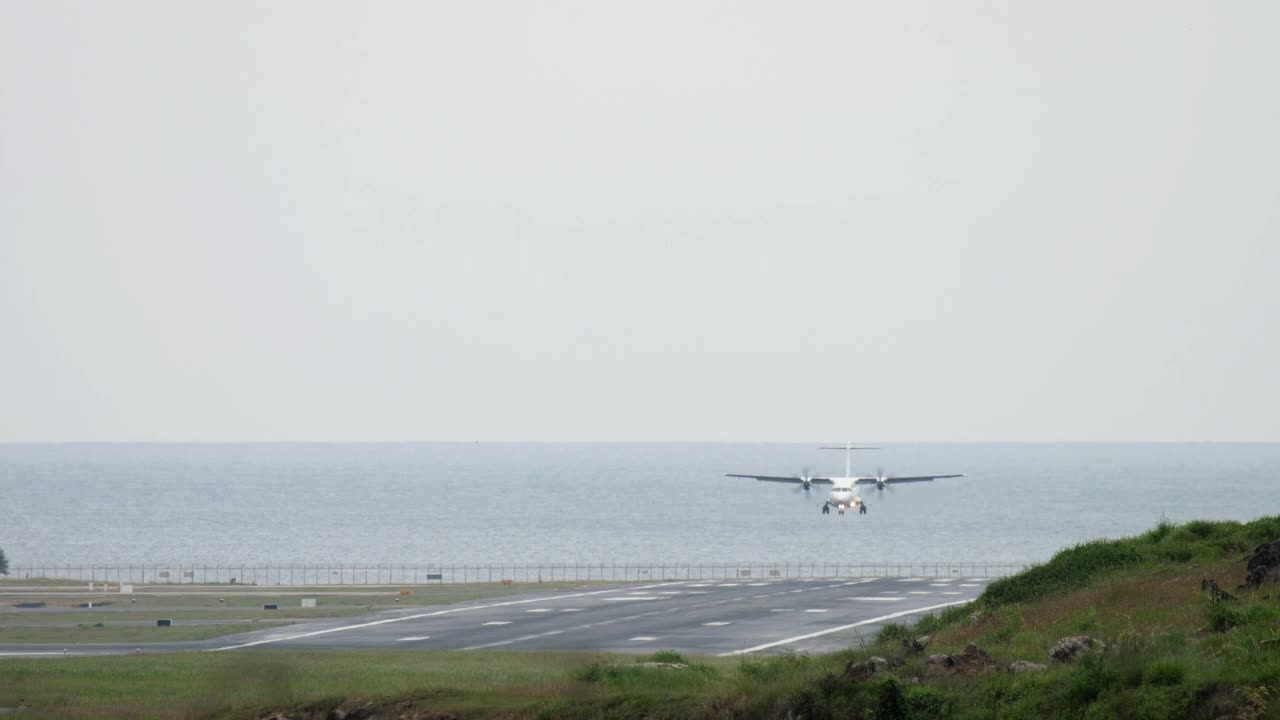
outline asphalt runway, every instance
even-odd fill
[[[557,650],[644,654],[665,648],[692,655],[719,655],[796,652],[817,653],[857,646],[888,622],[904,622],[975,598],[990,580],[979,578],[827,578],[793,580],[679,581],[535,593],[447,605],[397,609],[356,617],[321,619],[203,641],[179,643],[78,645],[65,647],[68,655],[179,651],[372,649],[377,648],[448,650]],[[64,646],[0,644],[0,656],[63,655]]]

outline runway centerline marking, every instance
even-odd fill
[[[637,642],[650,642],[654,641],[658,639],[657,637],[649,636],[637,636],[632,638],[628,641]]]
[[[767,643],[744,649],[719,654],[720,657],[732,656],[746,654],[778,646],[818,637],[854,628],[877,623],[917,613],[927,612],[951,606],[963,604],[970,601],[956,601],[947,603],[906,610],[854,623],[838,626],[824,630]]]
[[[537,603],[563,599],[589,597],[624,591],[629,588],[616,588],[614,589],[582,592],[550,597],[539,597],[438,610],[433,612],[408,615],[294,634],[276,636],[239,644],[209,649],[208,652],[214,652],[247,648],[272,643],[303,639],[349,630],[368,628],[393,623],[447,615],[462,612]],[[649,589],[680,584],[678,581],[645,586],[641,589]]]
[[[889,597],[869,596],[856,596],[847,598],[851,600],[865,601],[894,602],[907,599],[900,596]]]
[[[807,609],[803,612],[810,613],[823,613],[828,612],[828,609]]]
[[[397,639],[396,642],[412,642],[425,640],[430,639],[430,636],[411,636]]]
[[[511,621],[490,621],[482,624],[485,626],[502,626],[511,624]]]
[[[530,609],[525,612],[529,613],[545,613],[552,612],[552,610],[548,608],[536,608],[534,609]]]
[[[707,626],[724,626],[732,624],[730,621],[714,621],[702,623],[702,625]]]

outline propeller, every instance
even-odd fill
[[[886,475],[882,468],[878,468],[876,476],[876,487],[878,491],[882,491],[888,488],[892,492],[894,491],[892,485],[885,483],[892,478],[892,476]]]
[[[800,473],[801,486],[796,488],[796,492],[805,491],[807,494],[807,491],[811,490],[812,484],[812,478],[809,468],[805,468],[801,474]]]

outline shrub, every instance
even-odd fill
[[[980,602],[988,606],[995,606],[1034,599],[1054,592],[1077,588],[1106,573],[1140,563],[1143,559],[1131,540],[1095,541],[1081,544],[1060,552],[1049,561],[1018,574],[992,582],[979,598]]]
[[[1162,514],[1160,519],[1156,526],[1146,534],[1146,538],[1153,542],[1158,543],[1169,535],[1174,529],[1177,526],[1169,520],[1166,516]]]
[[[1243,623],[1245,619],[1242,612],[1226,602],[1220,601],[1209,601],[1206,607],[1205,614],[1208,629],[1217,632],[1225,632]]]
[[[1186,676],[1186,671],[1182,664],[1174,660],[1163,660],[1152,663],[1143,671],[1142,684],[1162,686],[1172,686],[1180,684]]]
[[[679,652],[672,650],[659,650],[652,655],[646,660],[649,662],[675,663],[684,664],[688,664],[687,660]]]
[[[875,637],[875,642],[879,643],[883,643],[887,642],[891,643],[912,637],[912,629],[907,624],[888,623],[881,627]]]

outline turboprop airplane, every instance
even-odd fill
[[[846,454],[846,468],[844,477],[828,477],[810,476],[808,472],[795,476],[775,476],[726,473],[727,477],[738,477],[755,479],[759,481],[790,483],[801,485],[797,490],[809,491],[813,484],[831,484],[832,488],[821,508],[823,514],[829,514],[833,506],[841,516],[848,510],[858,509],[859,514],[867,514],[867,506],[856,492],[855,486],[874,484],[879,492],[897,483],[924,482],[948,478],[963,477],[963,474],[920,476],[891,476],[879,472],[874,476],[852,476],[851,459],[853,451],[880,449],[876,447],[856,446],[850,442],[843,446],[823,446],[818,449],[831,450],[844,450]]]

